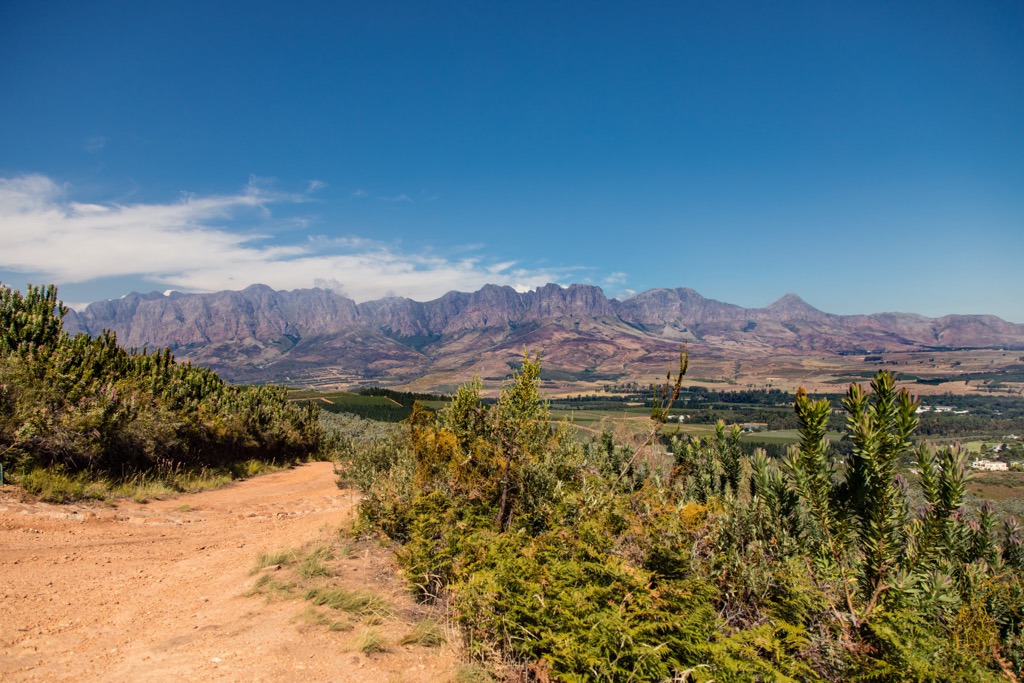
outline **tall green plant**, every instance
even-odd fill
[[[28,285],[24,294],[0,283],[0,356],[17,351],[23,354],[55,346],[62,336],[62,320],[68,310],[58,298],[56,286],[50,285],[44,287]]]
[[[496,525],[499,530],[507,529],[517,498],[521,498],[524,491],[524,479],[531,460],[539,458],[551,442],[551,431],[548,426],[549,412],[547,404],[540,399],[539,386],[541,365],[539,355],[532,360],[524,353],[523,364],[509,385],[504,388],[492,413],[490,433],[500,451],[499,459],[501,464],[500,495],[496,519]]]
[[[870,393],[854,383],[842,403],[847,414],[847,437],[853,442],[849,461],[841,466],[833,459],[826,433],[831,406],[826,400],[812,401],[802,389],[797,394],[795,410],[800,423],[800,447],[785,460],[782,472],[797,497],[798,508],[778,504],[785,499],[765,460],[755,461],[753,483],[760,499],[772,501],[780,520],[797,521],[797,535],[812,559],[819,580],[839,583],[848,622],[857,628],[869,620],[882,600],[896,606],[930,593],[946,574],[957,576],[963,590],[980,570],[983,574],[1002,560],[1013,543],[1008,535],[1001,544],[991,508],[983,506],[977,522],[970,522],[962,507],[969,475],[963,450],[947,447],[935,454],[927,444],[916,447],[910,441],[917,424],[916,404],[905,389],[897,389],[893,375],[881,370],[872,381]],[[908,482],[899,469],[900,461],[916,455],[926,506],[915,515],[910,512],[907,494]],[[964,568],[978,562],[984,563],[972,573]]]
[[[826,434],[831,407],[827,400],[812,401],[801,387],[796,396],[795,409],[800,425],[800,446],[786,461],[784,469],[801,502],[805,515],[804,539],[815,560],[819,575],[833,574],[840,582],[849,619],[855,627],[868,618],[883,595],[894,587],[893,578],[901,570],[906,570],[907,509],[905,480],[897,477],[898,461],[911,450],[910,438],[917,424],[916,404],[905,389],[897,389],[892,374],[881,370],[872,380],[870,394],[857,384],[851,385],[844,400],[847,417],[847,433],[853,444],[852,453],[844,468],[837,469]],[[853,577],[859,582],[859,596],[855,597],[850,588]],[[927,548],[917,548],[917,555],[931,550]]]
[[[870,613],[878,599],[891,587],[890,579],[897,567],[900,557],[902,528],[906,522],[906,482],[896,478],[899,459],[910,451],[912,445],[910,438],[917,426],[916,403],[905,389],[896,390],[895,376],[888,372],[879,372],[871,383],[872,392],[868,395],[859,384],[851,384],[844,402],[848,424],[848,433],[853,443],[853,450],[847,468],[845,486],[840,493],[852,518],[863,558],[860,574],[862,591],[867,599],[865,612]]]
[[[735,496],[739,493],[742,452],[740,444],[741,430],[736,424],[727,432],[725,422],[720,420],[716,423],[714,436],[702,437],[673,436],[670,445],[675,463],[672,478],[682,489],[684,498],[705,504],[713,496]]]

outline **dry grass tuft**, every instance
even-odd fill
[[[369,628],[358,633],[353,640],[353,649],[357,650],[367,655],[386,652],[388,649],[386,640],[383,635],[377,629]]]
[[[444,626],[440,623],[433,619],[428,618],[417,623],[410,632],[399,641],[399,645],[412,645],[426,647],[439,647],[447,642]]]

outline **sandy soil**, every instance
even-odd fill
[[[380,626],[389,642],[389,652],[367,656],[353,648],[354,633],[336,633],[302,618],[310,605],[300,598],[275,600],[246,595],[257,579],[250,574],[260,553],[296,547],[319,536],[337,538],[337,530],[353,519],[353,495],[336,487],[331,463],[313,463],[249,480],[224,489],[155,502],[56,506],[25,500],[13,486],[0,489],[0,680],[51,681],[182,681],[443,681],[451,678],[458,664],[450,648],[399,646],[398,641],[423,614],[402,587],[388,553],[370,542],[334,562],[343,581],[377,592],[395,606],[395,616]]]

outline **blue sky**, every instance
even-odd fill
[[[56,282],[65,300],[78,304],[133,291],[238,289],[259,281],[281,289],[331,285],[359,301],[394,293],[422,300],[492,282],[520,287],[589,282],[620,298],[654,287],[692,287],[706,296],[747,306],[765,306],[789,291],[830,312],[990,313],[1024,323],[1024,5],[1018,1],[920,2],[266,2],[5,2],[0,9],[0,282]]]

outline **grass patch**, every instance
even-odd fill
[[[334,558],[334,551],[327,546],[319,545],[308,550],[298,551],[291,549],[280,550],[260,554],[254,567],[250,572],[250,576],[268,567],[294,567],[299,576],[306,580],[316,577],[327,577],[332,574],[331,569],[326,563]]]
[[[390,615],[391,609],[386,601],[373,593],[358,590],[352,591],[342,588],[311,588],[305,592],[305,599],[319,606],[326,606],[332,609],[348,612],[357,615],[368,615],[385,616]]]
[[[387,642],[384,636],[376,629],[371,628],[362,631],[356,635],[353,641],[352,648],[362,653],[368,655],[376,653],[382,653],[387,651]]]
[[[432,619],[426,619],[416,624],[412,630],[399,641],[399,645],[413,645],[425,647],[439,647],[447,642],[443,625]]]
[[[309,624],[320,626],[325,626],[330,623],[330,619],[325,615],[314,607],[310,606],[306,608],[306,610],[299,615],[299,619]]]
[[[494,679],[489,673],[477,665],[471,664],[466,664],[459,667],[449,680],[449,683],[493,683]]]
[[[326,577],[331,575],[331,571],[325,563],[334,557],[333,551],[329,548],[325,546],[317,546],[312,549],[302,557],[296,568],[300,576],[307,579],[317,577]]]
[[[257,581],[253,587],[245,595],[249,597],[258,596],[264,596],[270,599],[291,597],[294,593],[297,587],[295,583],[283,581],[279,580],[270,574],[263,574]]]
[[[256,460],[249,460],[224,469],[203,468],[195,471],[179,471],[166,473],[142,472],[116,479],[83,472],[69,474],[59,468],[37,468],[26,471],[10,473],[10,481],[22,487],[29,494],[37,496],[44,502],[65,503],[81,500],[107,500],[121,498],[129,498],[140,504],[173,497],[183,493],[193,493],[221,488],[235,481],[278,470],[285,467]]]
[[[327,624],[328,630],[335,632],[349,631],[353,629],[353,624],[347,620],[344,619],[331,622]]]
[[[102,480],[98,480],[83,474],[70,475],[58,470],[49,470],[39,468],[10,478],[28,493],[38,496],[43,501],[53,503],[64,503],[76,500],[90,499],[105,500],[109,498],[109,486]]]
[[[265,568],[273,566],[290,566],[296,562],[296,554],[294,550],[280,550],[269,553],[261,553],[254,568],[250,571],[250,575],[254,574]]]
[[[300,616],[300,619],[312,625],[326,627],[329,631],[336,632],[340,632],[351,631],[354,627],[353,623],[346,619],[333,619],[310,605]]]
[[[305,601],[305,610],[295,617],[297,621],[333,632],[349,632],[358,629],[372,634],[375,626],[389,634],[393,628],[399,634],[407,632],[401,643],[435,647],[446,642],[444,630],[435,619],[417,623],[399,617],[395,606],[382,595],[361,586],[348,587],[350,565],[339,560],[355,554],[355,541],[345,536],[343,529],[336,532],[324,527],[317,538],[299,547],[260,553],[249,575],[259,575],[246,596],[263,596],[269,600],[285,599]],[[384,646],[382,641],[380,645],[353,646],[354,650],[375,651]],[[366,638],[365,633],[360,633],[359,638]]]

